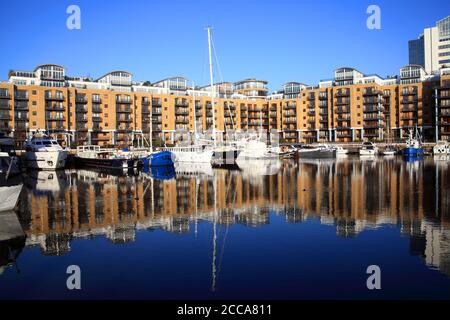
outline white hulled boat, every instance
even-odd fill
[[[348,150],[343,148],[342,146],[334,146],[336,147],[332,147],[336,150],[336,154],[339,155],[346,155],[348,154]]]
[[[378,154],[378,148],[374,143],[370,142],[364,142],[360,150],[359,151],[360,156],[374,156]]]
[[[13,210],[16,206],[21,191],[23,186],[21,179],[17,179],[17,175],[20,172],[17,164],[17,160],[15,157],[11,157],[8,153],[4,152],[0,152],[0,212],[8,211]],[[13,178],[14,175],[16,178]]]
[[[449,155],[450,153],[450,143],[449,145],[448,141],[438,141],[436,145],[433,148],[433,154],[438,155]]]
[[[175,162],[188,163],[211,163],[213,155],[213,149],[210,145],[197,144],[192,145],[171,147],[169,148],[164,148],[165,151],[169,151],[174,154],[175,158]]]
[[[245,138],[241,140],[236,142],[236,144],[240,152],[236,160],[258,160],[275,159],[279,159],[279,153],[277,149],[272,149],[271,147],[267,146],[266,142],[259,140],[257,136],[253,137]]]
[[[42,170],[50,170],[61,169],[65,167],[68,151],[62,148],[55,139],[53,139],[45,134],[38,132],[30,139],[28,139],[25,145],[25,153],[23,157],[23,160],[27,168]]]
[[[22,179],[19,175],[20,172],[18,164],[18,159],[13,155],[14,143],[13,139],[1,133],[0,138],[0,212],[11,211],[16,207],[21,190],[23,186]]]

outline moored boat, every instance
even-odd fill
[[[175,157],[175,162],[188,163],[211,163],[213,155],[213,150],[210,145],[195,144],[197,145],[185,146],[180,146],[165,148],[162,150],[173,153]]]
[[[130,157],[122,154],[113,149],[103,149],[96,145],[88,145],[86,146],[77,146],[77,152],[75,156],[75,161],[78,165],[96,168],[113,169],[123,169],[125,170],[131,168],[137,167],[144,164],[137,158]]]
[[[448,141],[438,141],[436,145],[433,148],[433,154],[438,155],[449,155],[450,153],[450,145]]]
[[[397,152],[397,151],[394,146],[390,145],[388,145],[382,152],[383,155],[387,156],[391,156],[396,154]]]
[[[360,150],[359,151],[360,156],[374,156],[378,154],[378,148],[374,143],[367,141],[368,142],[364,142]]]
[[[335,148],[325,145],[320,145],[318,146],[306,148],[302,148],[297,150],[298,156],[299,158],[316,159],[332,158],[336,158],[337,151]]]
[[[175,160],[175,156],[172,152],[166,151],[160,151],[158,152],[153,152],[144,160],[144,164],[145,166],[156,167],[173,167]]]
[[[348,154],[348,150],[343,148],[342,146],[336,146],[334,147],[336,150],[336,154],[339,155],[346,155]]]
[[[410,133],[408,138],[406,141],[406,148],[403,149],[402,152],[403,155],[408,157],[419,157],[424,155],[424,150],[423,150],[421,141],[420,137],[417,132],[417,129],[415,129],[415,135],[410,129]]]
[[[32,138],[27,140],[25,146],[25,153],[22,159],[27,168],[41,170],[51,170],[62,169],[65,167],[68,151],[61,147],[56,140],[41,132],[37,132]]]
[[[22,189],[23,185],[21,177],[17,175],[20,171],[17,164],[17,160],[15,157],[11,157],[8,153],[4,152],[0,152],[0,212],[8,211],[12,210],[16,207],[20,193]]]

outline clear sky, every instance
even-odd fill
[[[354,67],[367,74],[376,73],[382,76],[398,74],[400,67],[408,63],[407,41],[418,37],[425,27],[434,26],[436,21],[450,15],[450,0],[407,0],[343,0],[337,1],[319,0],[231,0],[223,1],[203,0],[167,1],[145,0],[56,0],[22,1],[4,1],[0,13],[1,46],[0,57],[0,79],[6,80],[9,69],[32,70],[37,64],[50,63],[61,64],[67,68],[67,75],[99,77],[110,71],[117,70],[131,71],[135,80],[148,80],[153,82],[169,76],[183,75],[199,85],[208,84],[207,53],[207,35],[204,27],[212,24],[214,41],[222,76],[216,71],[216,80],[234,81],[251,77],[268,80],[270,90],[277,90],[286,81],[297,81],[313,85],[324,79],[333,78],[333,69],[343,66]],[[366,10],[370,4],[377,4],[381,10],[381,30],[369,30],[366,26],[367,15]],[[69,30],[66,26],[67,15],[66,8],[72,4],[78,5],[81,10],[81,30]]]

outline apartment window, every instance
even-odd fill
[[[105,123],[105,127],[108,127],[108,123]]]
[[[36,116],[37,114],[36,110],[35,112],[34,110],[32,113],[33,116]]]
[[[37,104],[36,100],[35,102],[34,100],[32,103],[33,106],[36,106]]]
[[[34,120],[32,123],[33,126],[36,126],[36,122]]]
[[[105,108],[108,108],[108,104],[105,104]]]
[[[32,95],[36,95],[37,94],[36,90],[32,90]]]

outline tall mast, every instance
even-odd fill
[[[212,129],[214,145],[216,145],[216,133],[215,114],[215,104],[214,100],[215,96],[215,89],[213,81],[213,65],[212,61],[211,44],[211,27],[207,26],[208,38],[208,45],[209,65],[210,79],[211,93],[212,113]]]
[[[150,114],[149,131],[149,146],[151,154],[153,152],[152,143],[152,133],[153,111],[153,101],[150,105]]]
[[[196,138],[197,134],[197,125],[196,116],[197,112],[196,107],[195,91],[195,83],[193,80],[193,91],[192,93],[193,97],[194,113],[194,138]]]

